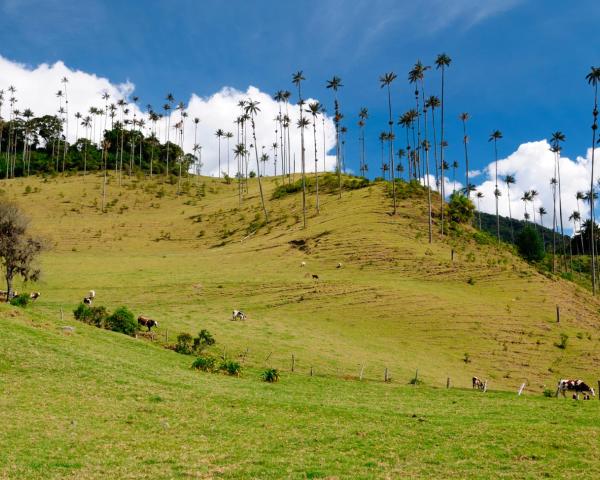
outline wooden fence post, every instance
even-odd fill
[[[560,309],[559,305],[556,305],[556,319],[557,323],[560,323]]]
[[[450,388],[450,377],[447,377],[446,387],[447,389]]]
[[[388,383],[388,369],[386,366],[384,373],[384,382]]]
[[[520,388],[519,387],[518,396],[522,396],[521,395],[526,385],[526,382],[523,382]]]
[[[598,396],[600,402],[600,380],[598,380],[598,391],[599,393]]]
[[[267,362],[271,356],[273,352],[270,352],[267,357],[266,356],[265,362]]]
[[[359,376],[359,380],[362,381],[363,379],[364,365],[362,365],[361,368]],[[599,390],[600,392],[600,389]]]
[[[295,357],[293,353],[292,355],[292,360],[291,367],[291,371],[294,372],[295,362]]]
[[[451,251],[451,261],[454,262],[454,256],[455,252],[453,248]]]
[[[61,318],[61,322],[64,322],[64,313],[62,305],[60,308]]]
[[[313,374],[313,368],[311,365],[310,370],[310,375],[312,378]]]
[[[168,329],[165,329],[165,343],[168,343]]]

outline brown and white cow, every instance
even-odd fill
[[[137,320],[138,321],[138,325],[145,327],[147,327],[148,331],[151,331],[151,328],[156,327],[158,327],[158,322],[148,317],[141,315],[140,315]]]
[[[31,292],[29,296],[32,301],[34,301],[38,299],[41,295],[41,293],[39,292]]]
[[[574,392],[574,398],[578,400],[579,398],[579,394],[583,393],[585,399],[589,399],[590,395],[595,397],[595,392],[593,388],[580,379],[561,379],[558,383],[556,394],[557,398],[560,392],[566,398],[566,392],[570,391]]]
[[[483,391],[484,391],[486,386],[486,382],[475,376],[473,377],[472,378],[472,387],[473,389],[477,389]]]

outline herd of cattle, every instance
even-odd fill
[[[591,397],[595,397],[595,389],[580,379],[561,379],[558,383],[555,396],[558,397],[560,393],[564,397],[566,397],[566,392],[573,392],[573,399],[578,400],[581,393],[584,399],[588,401]],[[141,314],[137,319],[138,325],[146,328],[150,332],[152,328],[160,326],[157,321]],[[487,381],[474,376],[472,379],[472,388],[483,391],[487,391]],[[83,298],[82,303],[91,307],[96,296],[96,291],[90,290],[87,295]],[[242,310],[233,310],[232,315],[232,320],[247,320],[247,316]],[[41,296],[41,292],[31,292],[28,297],[33,301],[37,300]],[[8,292],[4,291],[0,291],[0,301],[7,301]],[[9,300],[19,295],[17,291],[13,291],[8,299]],[[305,267],[307,262],[302,262],[300,267]],[[318,279],[318,275],[312,275],[313,279]],[[341,262],[336,268],[341,268]]]

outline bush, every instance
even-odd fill
[[[464,195],[459,192],[453,192],[450,197],[449,201],[446,208],[447,210],[447,217],[452,222],[462,224],[471,222],[474,216],[475,208],[473,202]]]
[[[517,236],[516,242],[519,252],[523,258],[529,261],[540,261],[544,259],[545,255],[543,242],[538,232],[530,226],[526,226]]]
[[[211,357],[206,357],[198,356],[192,364],[192,368],[203,371],[207,372],[211,372],[215,370],[216,362],[215,358]]]
[[[97,327],[104,328],[106,325],[106,321],[108,317],[108,313],[105,307],[101,306],[95,307],[89,307],[85,304],[81,303],[73,312],[75,319],[93,325]]]
[[[189,355],[192,354],[193,350],[192,343],[193,345],[193,340],[192,336],[188,333],[181,333],[177,338],[177,342],[175,346],[175,350],[177,353]]]
[[[273,368],[269,368],[262,372],[261,377],[263,381],[271,383],[274,383],[279,381],[279,372],[278,370]]]
[[[194,352],[199,353],[203,351],[206,347],[214,345],[216,342],[213,336],[206,329],[202,329],[196,338],[193,339],[193,348]]]
[[[238,362],[230,360],[224,360],[219,367],[219,369],[229,375],[234,376],[239,376],[241,372],[241,366]]]
[[[115,312],[106,319],[106,328],[110,330],[132,336],[135,334],[138,329],[138,325],[132,312],[125,307],[119,307]]]
[[[14,306],[18,306],[19,307],[24,308],[29,304],[30,300],[29,294],[23,293],[14,297],[10,300],[10,304]]]

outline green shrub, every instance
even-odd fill
[[[460,224],[470,223],[474,216],[475,208],[473,202],[464,195],[459,192],[453,192],[450,196],[450,198],[446,208],[447,212],[447,218],[452,222]]]
[[[29,304],[30,300],[29,294],[23,293],[14,297],[10,300],[10,304],[14,306],[18,306],[19,307],[24,308]]]
[[[79,321],[93,325],[100,328],[106,328],[106,321],[108,317],[108,313],[105,307],[101,306],[94,307],[90,307],[82,303],[73,311],[75,319]]]
[[[193,337],[188,333],[180,333],[177,338],[177,342],[175,346],[175,351],[180,354],[191,355],[193,352]]]
[[[540,261],[544,259],[545,255],[543,242],[538,232],[530,226],[526,226],[518,235],[516,241],[517,247],[522,257],[529,261]]]
[[[207,372],[211,372],[215,370],[216,362],[215,358],[211,357],[206,357],[198,356],[192,364],[192,368],[203,371]]]
[[[106,319],[106,328],[110,330],[128,335],[133,336],[138,329],[138,324],[134,317],[133,313],[125,307],[123,306],[118,308],[115,312]]]
[[[278,382],[280,377],[279,372],[277,369],[273,368],[269,368],[262,372],[261,376],[262,380],[266,382],[273,383]]]
[[[220,370],[229,375],[234,376],[239,376],[241,372],[241,366],[238,362],[231,360],[224,360],[219,367]]]
[[[196,338],[193,339],[193,348],[194,352],[199,353],[203,351],[206,347],[214,345],[217,342],[207,329],[202,329]]]
[[[544,389],[543,393],[544,397],[549,397],[547,398],[554,397],[556,392],[550,389]]]

